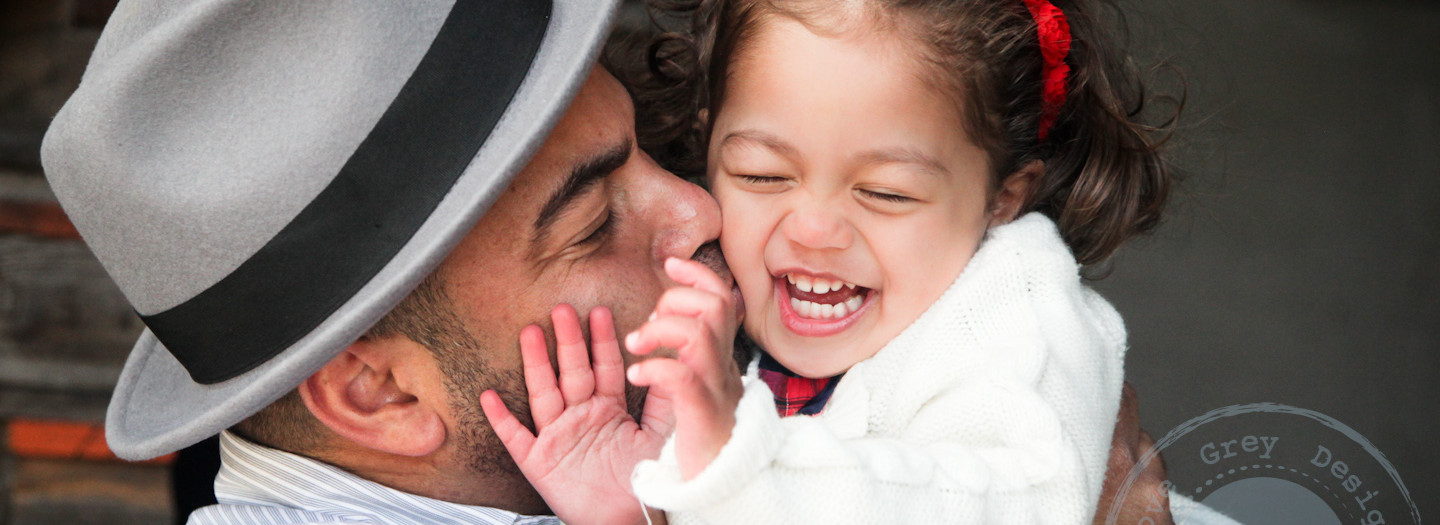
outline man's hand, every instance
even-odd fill
[[[697,262],[671,258],[664,263],[667,274],[682,286],[670,289],[660,299],[650,321],[626,337],[626,346],[630,352],[640,355],[648,354],[661,347],[677,349],[676,359],[654,358],[632,365],[628,373],[631,382],[673,400],[676,428],[676,457],[683,479],[690,480],[709,465],[729,439],[735,423],[734,412],[743,392],[739,369],[734,361],[732,347],[737,327],[734,299],[731,290],[712,270]]]
[[[639,460],[656,458],[673,424],[668,399],[651,394],[639,424],[626,411],[624,367],[610,311],[600,306],[590,312],[591,350],[587,351],[575,309],[562,303],[552,311],[559,368],[559,382],[550,364],[544,332],[539,326],[531,325],[521,331],[521,351],[531,410],[537,435],[522,425],[493,390],[483,391],[480,404],[491,425],[530,483],[566,524],[592,523],[603,524],[645,523],[642,507],[630,491],[630,474]]]
[[[1154,448],[1154,442],[1149,435],[1140,429],[1137,396],[1128,381],[1123,387],[1118,420],[1112,440],[1112,446],[1099,505],[1093,521],[1094,525],[1106,525],[1110,512],[1116,505],[1120,506],[1114,525],[1148,524],[1163,525],[1173,524],[1168,501],[1168,486],[1163,459],[1157,454],[1134,479],[1123,502],[1117,500],[1119,491],[1139,460]]]

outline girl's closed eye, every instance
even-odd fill
[[[773,184],[785,182],[786,178],[784,177],[769,175],[759,175],[737,174],[734,176],[749,184],[755,184],[759,185],[764,184]]]
[[[755,175],[741,172],[731,174],[732,179],[737,181],[735,185],[744,191],[754,194],[777,194],[783,192],[792,186],[792,178],[778,175]]]
[[[919,202],[918,199],[887,190],[857,188],[856,192],[862,196],[868,198],[891,203],[902,204]]]

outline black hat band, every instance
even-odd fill
[[[392,103],[335,177],[290,223],[231,274],[180,305],[141,319],[198,383],[213,384],[234,378],[262,364],[306,336],[364,286],[398,253],[437,207],[489,137],[525,77],[546,33],[552,7],[550,0],[457,0],[431,45]]]

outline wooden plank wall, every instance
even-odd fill
[[[39,165],[39,145],[50,119],[76,86],[101,27],[114,6],[114,0],[9,0],[0,4],[0,525],[115,523],[165,523],[172,520],[168,467],[163,464],[131,464],[112,459],[103,446],[104,409],[127,352],[141,329],[138,319],[66,219],[45,184]]]

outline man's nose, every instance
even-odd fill
[[[720,211],[714,198],[702,188],[656,167],[657,174],[653,179],[659,190],[650,193],[650,212],[655,218],[655,234],[653,244],[653,255],[655,260],[663,262],[667,257],[691,258],[702,245],[718,239],[721,230]]]
[[[842,250],[850,247],[854,241],[854,231],[840,208],[829,203],[818,200],[809,200],[798,205],[782,222],[782,232],[793,243],[809,250]]]

